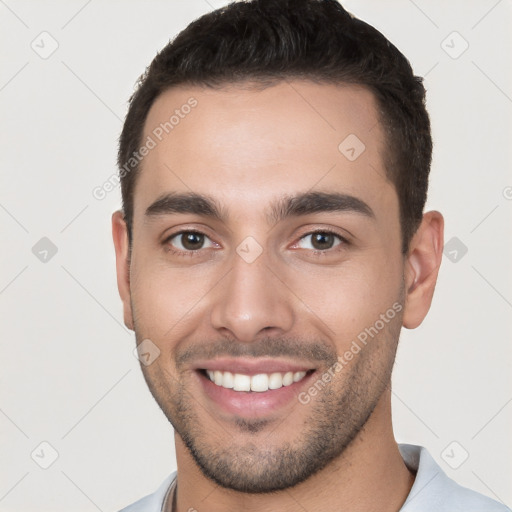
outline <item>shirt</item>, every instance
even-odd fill
[[[505,505],[460,485],[448,477],[424,447],[408,444],[399,444],[398,447],[406,465],[411,471],[416,472],[416,477],[414,483],[406,500],[399,512],[512,512]],[[122,509],[120,512],[162,512],[162,508],[167,491],[176,478],[176,471],[169,475],[155,492]]]

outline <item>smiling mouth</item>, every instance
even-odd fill
[[[241,392],[264,392],[278,389],[289,386],[304,379],[308,375],[315,371],[314,369],[292,372],[293,371],[283,372],[261,373],[251,375],[240,373],[234,373],[227,371],[200,369],[199,371],[214,384],[223,388]]]

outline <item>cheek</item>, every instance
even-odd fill
[[[210,280],[203,274],[197,275],[186,269],[171,268],[159,263],[140,262],[132,266],[132,280],[131,289],[135,320],[138,332],[145,337],[163,342],[184,335],[188,327],[201,312],[202,300],[211,288]]]
[[[323,325],[324,334],[334,340],[341,350],[367,328],[374,325],[376,321],[400,300],[401,292],[401,271],[396,259],[385,264],[386,259],[381,255],[376,254],[356,260],[348,261],[336,268],[326,269],[312,273],[307,277],[294,278],[293,289],[310,311],[312,320],[317,317],[319,325]]]

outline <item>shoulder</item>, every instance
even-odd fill
[[[460,485],[446,475],[439,465],[434,460],[426,448],[407,444],[400,444],[399,448],[405,463],[411,470],[417,471],[416,478],[409,495],[400,512],[425,512],[429,511],[444,512],[511,512],[505,505],[474,491]]]
[[[164,499],[169,487],[175,479],[177,472],[175,471],[168,476],[162,483],[155,492],[144,497],[119,511],[120,512],[161,512]]]

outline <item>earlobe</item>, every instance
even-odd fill
[[[124,323],[130,330],[134,330],[133,319],[133,315],[131,306],[130,283],[129,241],[128,236],[128,231],[123,212],[119,210],[112,214],[112,233],[116,256],[116,267],[118,290],[123,303]]]
[[[403,322],[404,327],[411,329],[418,327],[426,316],[430,307],[442,258],[444,223],[441,213],[434,211],[424,214],[422,222],[416,233],[411,241],[405,267],[405,291],[406,295]]]

